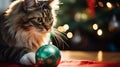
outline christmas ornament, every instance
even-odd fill
[[[112,19],[109,24],[109,28],[108,26],[109,31],[113,32],[111,31],[117,31],[119,28],[119,23],[115,15],[113,15]]]
[[[74,36],[72,39],[72,41],[76,44],[81,43],[82,42],[82,38],[80,32],[79,31],[75,31]]]
[[[96,0],[87,0],[88,10],[89,8],[89,13],[93,18],[95,15],[95,10]]]
[[[45,45],[39,48],[36,53],[36,61],[39,66],[40,64],[40,67],[56,67],[59,63],[61,59],[61,57],[60,52],[58,48],[51,44],[47,44],[49,45]]]

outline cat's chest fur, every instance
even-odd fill
[[[41,30],[37,29],[36,28],[32,27],[30,29],[29,31],[19,31],[19,33],[16,34],[16,38],[17,40],[16,40],[16,44],[15,44],[16,47],[26,47],[34,50],[35,52],[39,47],[41,47],[42,45],[44,45],[49,42],[50,38],[49,38],[49,32],[45,32],[44,30],[42,33]],[[21,33],[20,32],[21,32]]]

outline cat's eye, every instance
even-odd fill
[[[45,19],[46,22],[49,22],[49,18],[47,16]]]
[[[42,18],[38,17],[37,20],[37,21],[42,22]]]

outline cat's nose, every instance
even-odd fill
[[[48,32],[49,29],[46,27],[45,28]]]
[[[46,31],[47,30],[48,31],[49,30],[46,24],[44,23],[42,23],[42,24]]]
[[[51,27],[53,25],[51,25],[47,23],[42,23],[42,24],[46,31],[48,31]]]

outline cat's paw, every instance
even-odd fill
[[[28,65],[32,65],[36,63],[35,57],[35,53],[34,52],[30,52],[24,55],[23,56],[22,58],[21,56],[20,62],[21,64]]]

